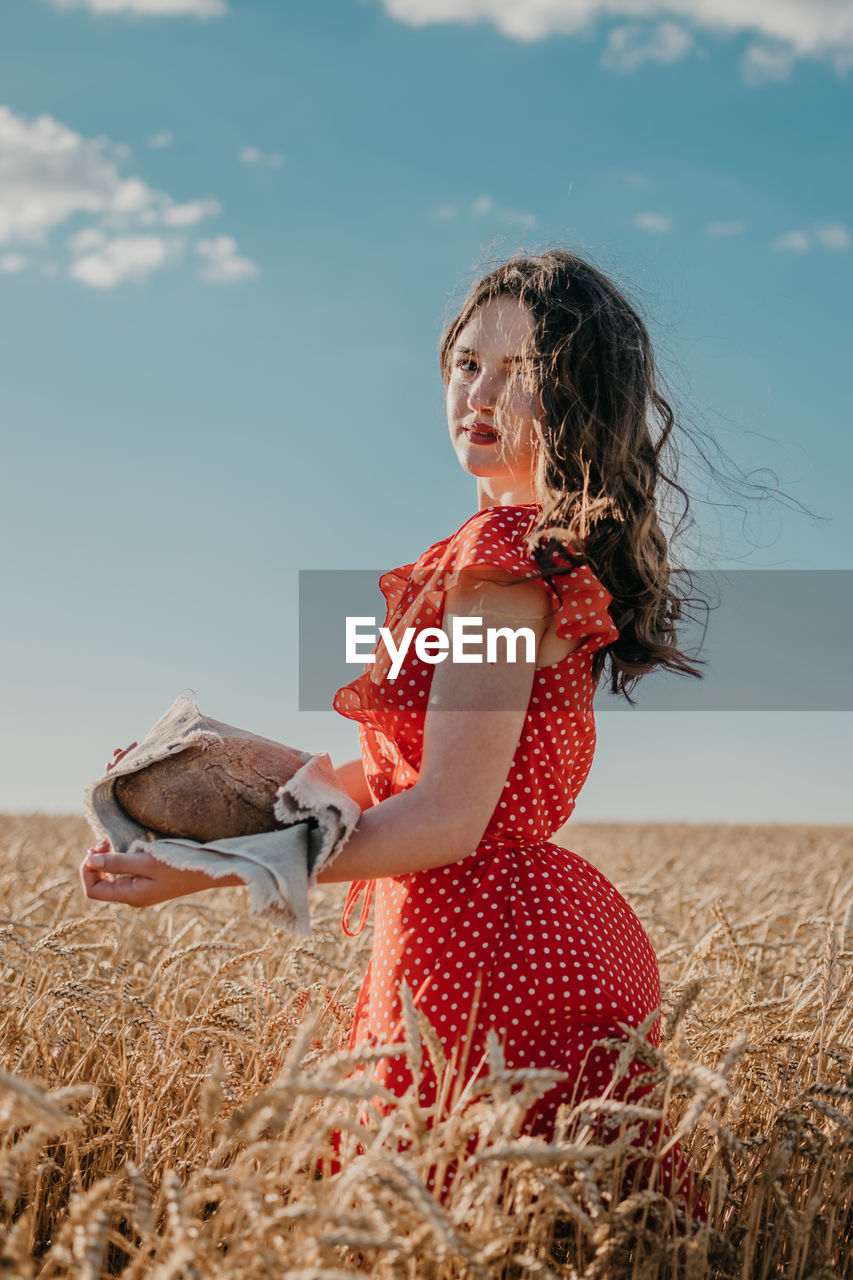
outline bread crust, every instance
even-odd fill
[[[216,744],[194,744],[175,754],[115,780],[115,798],[130,817],[154,833],[204,842],[273,830],[281,826],[272,812],[277,791],[305,764],[306,755],[281,744],[249,734],[229,737]]]

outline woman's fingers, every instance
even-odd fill
[[[138,742],[135,741],[127,747],[123,749],[119,748],[114,749],[114,753],[113,760],[108,762],[105,767],[107,772],[111,769],[118,763],[120,759],[137,746],[138,746]]]
[[[158,870],[162,873],[162,865],[146,853],[120,853],[111,851],[109,841],[102,841],[88,851],[80,869],[84,890],[89,898],[107,901],[122,901],[134,905],[144,905],[143,900],[152,890],[152,880]]]
[[[101,872],[91,869],[88,863],[88,859],[84,859],[79,868],[80,874],[86,896],[91,896],[90,890],[94,887],[101,878]]]
[[[95,868],[100,872],[138,876],[150,876],[157,866],[163,867],[150,854],[140,853],[93,852],[87,854],[87,863],[89,868]]]
[[[98,901],[124,903],[133,906],[150,905],[162,899],[162,886],[157,883],[158,870],[162,878],[163,865],[147,854],[107,853],[94,853],[90,850],[79,868],[85,894],[88,898]]]
[[[80,873],[85,893],[89,898],[106,901],[121,902],[134,906],[147,906],[213,887],[223,888],[244,885],[246,881],[235,873],[216,879],[204,871],[173,868],[145,851],[132,853],[96,852],[101,846],[95,846],[80,865]]]
[[[101,880],[103,873],[97,866],[97,861],[111,850],[108,839],[104,839],[87,849],[85,857],[79,867],[81,878],[85,892],[91,897],[89,890]]]
[[[101,878],[101,872],[89,872],[84,869],[82,873],[86,895],[92,900],[110,902],[118,902],[133,906],[149,905],[151,898],[151,881],[148,877],[138,876],[124,876],[120,879],[113,881]]]

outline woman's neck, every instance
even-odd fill
[[[503,478],[492,483],[489,477],[477,477],[477,489],[478,511],[493,506],[514,506],[538,504],[538,499],[531,483],[514,484]]]

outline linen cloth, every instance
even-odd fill
[[[179,695],[143,740],[125,752],[87,788],[85,798],[89,823],[98,837],[107,838],[116,853],[147,853],[175,869],[203,871],[215,879],[234,874],[243,879],[249,890],[249,912],[283,930],[310,936],[311,930],[308,890],[316,884],[317,873],[333,861],[353,832],[362,810],[341,785],[327,754],[298,753],[306,762],[277,792],[273,812],[282,829],[202,843],[181,837],[160,837],[133,820],[120,805],[115,794],[116,779],[133,773],[195,745],[212,745],[243,732],[204,716],[192,700]]]

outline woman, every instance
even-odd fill
[[[649,1020],[649,1043],[659,1041],[659,974],[652,946],[636,914],[603,874],[549,838],[568,819],[591,765],[596,740],[591,699],[608,656],[612,691],[624,693],[644,674],[658,667],[699,675],[675,646],[679,609],[658,509],[663,483],[683,492],[661,469],[661,455],[673,428],[673,414],[658,389],[650,340],[640,317],[610,281],[572,254],[554,251],[508,261],[477,283],[441,341],[450,436],[459,464],[477,480],[477,512],[453,535],[379,580],[388,604],[386,625],[399,646],[407,628],[428,633],[419,647],[411,645],[395,679],[387,650],[380,645],[362,675],[336,693],[335,708],[360,723],[362,758],[340,768],[339,777],[363,809],[356,831],[318,880],[352,882],[343,923],[346,931],[359,895],[376,903],[372,957],[360,995],[351,1043],[396,1041],[401,1021],[400,984],[406,982],[437,1034],[455,1077],[455,1093],[484,1068],[487,1036],[496,1033],[508,1067],[548,1067],[565,1074],[527,1113],[525,1129],[548,1136],[559,1104],[603,1093],[617,1054],[597,1042]],[[137,901],[158,901],[209,886],[155,862],[106,854],[101,869],[135,874]],[[455,661],[439,641],[462,622],[528,632],[515,651],[501,640],[487,662]],[[679,1147],[674,1145],[660,1165],[662,1188],[688,1202],[695,1198]],[[380,1060],[373,1078],[399,1096],[412,1082],[407,1060],[401,1055]],[[82,868],[89,896],[133,902],[134,887],[103,886],[91,861]],[[424,1106],[436,1102],[437,1081],[427,1060],[417,1083]],[[635,1061],[615,1096],[637,1099]]]

